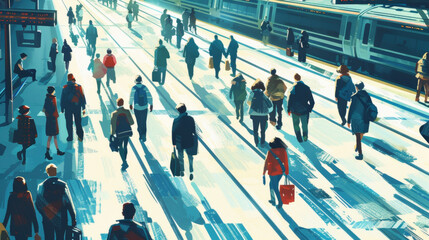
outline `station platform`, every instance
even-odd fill
[[[162,86],[151,81],[154,50],[162,36],[159,18],[163,9],[140,0],[140,18],[129,30],[125,19],[128,2],[119,0],[116,11],[95,0],[46,0],[43,8],[58,10],[58,27],[47,30],[43,49],[49,49],[51,42],[48,36],[57,38],[60,50],[64,38],[70,43],[75,42],[69,71],[83,87],[86,96],[89,121],[84,128],[84,142],[66,142],[65,118],[61,113],[59,118],[60,130],[59,139],[60,149],[67,152],[63,157],[54,155],[53,163],[59,167],[59,174],[69,185],[77,214],[78,227],[83,230],[85,239],[107,239],[108,227],[121,217],[121,205],[129,200],[137,206],[136,221],[146,223],[154,239],[424,239],[429,238],[429,167],[427,154],[429,146],[418,132],[419,127],[429,119],[429,108],[425,104],[414,102],[414,92],[357,74],[350,74],[354,82],[363,81],[379,111],[379,120],[371,124],[369,133],[363,139],[364,161],[357,161],[354,157],[355,138],[347,127],[341,126],[334,95],[335,66],[309,59],[305,64],[286,56],[283,49],[264,45],[260,42],[204,22],[197,21],[197,35],[186,32],[181,47],[189,37],[193,37],[200,50],[193,81],[189,79],[182,53],[175,45],[165,44],[170,53],[166,83]],[[308,141],[300,144],[295,138],[291,118],[284,111],[282,131],[269,126],[266,135],[268,141],[275,137],[283,138],[288,146],[290,181],[296,186],[295,201],[279,211],[269,203],[269,188],[262,184],[262,174],[267,147],[255,147],[253,143],[252,122],[246,113],[244,123],[239,123],[235,118],[234,102],[229,99],[231,72],[221,70],[219,79],[214,78],[214,70],[208,68],[208,49],[215,33],[227,48],[230,34],[239,42],[237,68],[247,81],[248,93],[254,80],[259,79],[266,82],[271,68],[275,68],[286,84],[289,91],[292,87],[294,74],[298,73],[313,92],[316,106],[310,116]],[[4,136],[0,143],[7,148],[1,158],[0,173],[5,184],[0,185],[0,216],[4,216],[8,195],[11,191],[13,177],[20,176],[26,178],[34,199],[37,185],[46,177],[43,170],[50,162],[43,159],[46,147],[45,118],[42,109],[47,86],[56,86],[59,100],[62,85],[66,84],[67,76],[60,53],[57,58],[57,72],[50,77],[45,65],[48,58],[32,59],[28,64],[38,69],[37,82],[25,84],[17,96],[14,107],[23,104],[29,105],[39,133],[36,144],[28,150],[27,165],[22,166],[15,157],[20,145],[9,143]],[[143,144],[139,142],[136,125],[128,149],[128,170],[121,171],[120,155],[109,150],[110,115],[115,109],[116,98],[124,98],[125,106],[129,106],[128,99],[136,75],[141,75],[154,100],[154,111],[148,115],[148,140]],[[194,180],[190,182],[187,161],[185,157],[185,178],[172,177],[169,169],[171,152],[171,129],[174,117],[178,116],[175,106],[182,102],[186,104],[189,114],[194,117],[199,130],[200,142],[199,152],[194,161]],[[86,54],[85,30],[90,19],[98,29],[97,52],[103,57],[109,47],[119,63],[115,66],[117,82],[107,87],[104,78],[100,96],[96,92],[96,82],[88,68],[91,59]],[[67,11],[70,6],[74,9],[78,3],[84,6],[83,29],[73,25],[71,33],[68,26]],[[1,126],[0,135],[8,136],[9,126]],[[171,12],[174,22],[182,13]]]

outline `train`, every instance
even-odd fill
[[[257,37],[260,32],[260,25],[265,17],[270,21],[273,27],[270,42],[280,46],[285,46],[286,28],[293,28],[296,38],[302,30],[308,31],[310,38],[310,45],[309,54],[316,58],[335,64],[345,64],[355,71],[365,72],[370,75],[381,76],[405,86],[414,86],[415,80],[409,78],[415,74],[415,64],[429,49],[429,17],[428,10],[424,8],[413,8],[404,6],[386,5],[361,5],[355,4],[339,5],[333,4],[331,0],[207,0],[147,0],[151,2],[169,8],[194,8],[197,13],[197,18],[212,22],[238,32]]]

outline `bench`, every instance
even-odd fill
[[[14,84],[19,81],[28,78],[26,77],[19,78],[19,77],[16,73],[12,79],[12,85],[15,90]],[[21,82],[17,88],[19,89],[14,94],[13,98],[14,96],[15,98],[22,89],[25,84],[25,81]],[[3,88],[2,88],[0,92],[0,98],[2,98],[5,94],[5,90],[7,89]]]

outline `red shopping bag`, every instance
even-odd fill
[[[288,185],[287,182],[287,176],[285,176],[285,183],[284,185],[280,185],[280,193],[283,204],[288,204],[294,202],[295,198],[295,186],[292,184]]]

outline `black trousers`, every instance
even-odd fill
[[[181,44],[182,36],[177,35],[176,37],[177,43],[177,48],[180,49],[181,48]]]
[[[346,122],[346,118],[345,115],[346,117],[347,105],[347,101],[341,98],[338,98],[337,105],[338,111],[341,119],[344,124]]]
[[[28,70],[24,70],[19,73],[18,74],[19,77],[21,78],[25,77],[29,77],[31,76],[33,81],[37,80],[36,79],[36,70],[34,69],[26,69]]]
[[[271,113],[269,114],[271,123],[272,122],[276,122],[276,112],[278,116],[277,119],[277,125],[281,127],[282,125],[282,117],[283,103],[283,99],[280,100],[276,101],[272,101],[273,105],[273,109]]]
[[[194,70],[195,60],[191,62],[186,63],[188,64],[187,65],[188,74],[190,78],[191,79],[192,79],[194,74]]]
[[[65,108],[65,112],[66,126],[68,134],[68,138],[73,138],[73,117],[74,119],[76,130],[76,134],[77,134],[79,138],[83,139],[83,135],[84,135],[81,122],[81,110],[80,106],[71,106]]]
[[[140,139],[146,139],[147,127],[147,121],[148,109],[142,110],[138,110],[134,109],[135,116],[137,121],[139,135]]]
[[[70,61],[65,61],[65,65],[67,72],[69,68],[69,65]]]
[[[57,58],[56,54],[54,57],[49,57],[51,58],[52,66],[52,72],[55,72],[56,70],[56,56]]]
[[[219,76],[220,68],[221,58],[217,58],[213,57],[213,62],[215,71],[215,75],[217,79]]]
[[[306,49],[302,48],[298,48],[298,61],[300,62],[304,62],[305,64],[306,60]]]
[[[184,31],[188,31],[188,21],[183,20],[182,23],[183,21]]]
[[[123,164],[125,164],[128,162],[126,161],[127,155],[127,148],[129,140],[129,137],[125,137],[123,138],[119,138],[119,153],[122,160]]]
[[[265,142],[265,136],[266,126],[268,118],[267,116],[251,116],[251,118],[253,121],[253,132],[254,140],[255,144],[258,144],[259,142],[258,130],[260,126],[261,132],[261,144],[264,144]]]
[[[237,55],[231,55],[231,64],[230,62],[231,66],[232,72],[235,77],[236,71],[236,63]]]
[[[65,236],[65,227],[61,226],[62,227],[57,227],[52,224],[51,221],[43,219],[43,227],[45,236],[45,240],[64,240]]]

